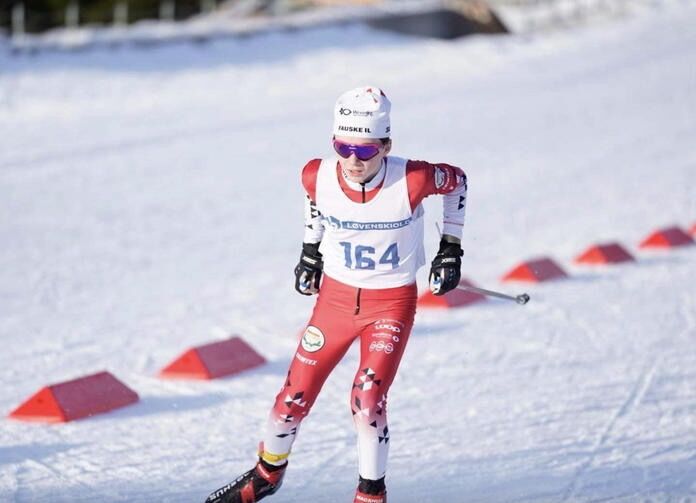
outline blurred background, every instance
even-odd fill
[[[56,28],[76,28],[82,26],[122,26],[146,20],[179,21],[208,15],[236,19],[280,16],[292,13],[306,12],[349,7],[361,7],[365,13],[376,8],[401,9],[429,9],[445,7],[459,13],[480,24],[480,29],[496,31],[502,29],[491,18],[494,9],[526,9],[528,23],[556,24],[577,21],[594,13],[625,10],[630,3],[654,3],[653,0],[531,0],[452,0],[444,1],[422,0],[1,0],[0,5],[0,30],[13,35],[39,33]],[[529,18],[536,13],[537,19]]]

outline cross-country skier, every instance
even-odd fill
[[[445,164],[408,160],[391,156],[390,101],[378,87],[362,87],[348,91],[339,97],[334,110],[333,147],[338,156],[310,161],[302,170],[302,182],[306,192],[304,241],[299,263],[295,270],[295,289],[303,295],[319,294],[314,309],[293,359],[285,381],[271,409],[255,467],[208,497],[206,503],[252,503],[276,492],[282,483],[292,446],[302,421],[308,414],[324,382],[357,337],[360,341],[360,364],[353,382],[350,405],[358,437],[359,477],[354,503],[386,503],[385,477],[390,435],[387,422],[387,394],[396,373],[413,325],[417,299],[416,272],[425,262],[423,239],[423,198],[435,194],[444,194],[443,234],[429,273],[430,289],[439,296],[459,285],[462,250],[460,244],[465,212],[467,178],[461,169]]]

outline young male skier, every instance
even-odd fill
[[[442,295],[459,285],[462,250],[460,244],[465,212],[467,182],[463,170],[446,164],[433,164],[390,156],[390,101],[378,87],[362,87],[348,91],[339,97],[334,110],[333,145],[337,157],[311,160],[303,169],[302,182],[307,195],[305,205],[305,234],[299,263],[295,269],[295,289],[303,295],[319,294],[314,310],[294,356],[286,379],[270,412],[256,466],[229,484],[212,493],[205,503],[251,503],[276,492],[281,485],[290,452],[301,422],[308,414],[324,382],[357,337],[360,341],[360,364],[353,382],[350,405],[358,435],[359,479],[354,503],[386,503],[385,477],[390,436],[387,421],[387,393],[396,373],[413,325],[417,299],[416,272],[425,262],[423,239],[423,198],[435,194],[444,194],[443,231],[438,252],[432,262],[429,279],[433,294]]]

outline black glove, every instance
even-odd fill
[[[461,258],[463,252],[459,243],[448,242],[443,238],[440,242],[439,250],[432,262],[429,277],[430,288],[434,295],[443,295],[457,287],[460,281],[461,275]]]
[[[323,266],[323,259],[322,255],[319,251],[319,244],[303,243],[302,251],[299,262],[294,271],[296,277],[295,284],[295,288],[301,295],[312,295],[318,293]]]

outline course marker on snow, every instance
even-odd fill
[[[689,232],[689,233],[692,237],[696,237],[696,223],[695,223],[690,227]]]
[[[233,375],[266,363],[265,359],[239,337],[233,337],[229,339],[192,348],[186,351],[159,372],[159,377],[166,378],[202,379],[206,380]]]
[[[519,265],[507,273],[502,277],[502,281],[513,281],[536,282],[541,282],[556,279],[565,278],[568,276],[560,266],[550,258],[541,258],[525,262]]]
[[[139,401],[138,395],[108,372],[102,372],[65,382],[44,387],[8,415],[12,419],[28,421],[54,423],[71,421],[107,412]]]
[[[440,296],[436,296],[429,290],[420,296],[417,302],[418,307],[433,308],[452,308],[463,307],[486,300],[485,296],[481,294],[457,288]],[[465,279],[461,279],[459,286],[474,286],[472,283]]]
[[[678,227],[674,226],[658,230],[651,234],[642,241],[639,246],[641,248],[670,248],[695,244],[693,238],[685,231]]]
[[[635,261],[635,258],[622,246],[618,243],[609,243],[605,244],[600,244],[592,246],[576,258],[573,262],[581,264],[611,264]]]

